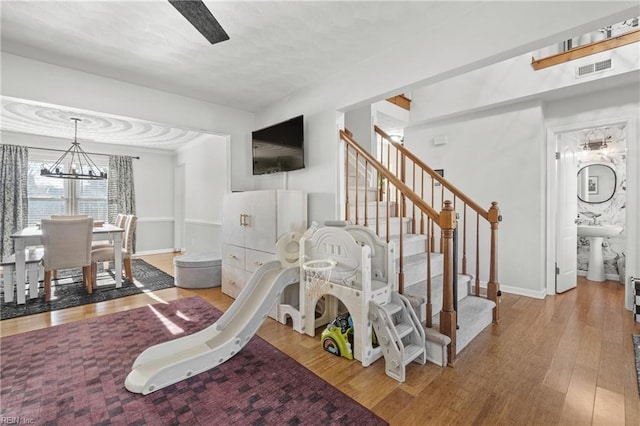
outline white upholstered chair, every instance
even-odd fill
[[[96,250],[102,248],[106,248],[113,247],[113,241],[107,241],[109,242],[101,241],[94,241],[92,245],[92,250]],[[127,215],[123,214],[117,214],[113,224],[118,227],[124,229],[126,224]]]
[[[52,272],[56,270],[79,267],[83,267],[83,281],[88,292],[92,294],[91,268],[91,250],[93,219],[87,216],[86,218],[64,219],[43,219],[41,224],[42,232],[42,241],[44,249],[43,263],[44,271],[45,301],[51,301],[51,284]]]
[[[138,218],[134,215],[126,215],[125,220],[122,251],[122,256],[125,274],[128,279],[133,282],[131,259],[133,252],[133,236]],[[111,244],[98,247],[93,247],[91,254],[91,272],[94,283],[97,278],[97,263],[115,260],[115,255],[114,248]]]
[[[55,220],[71,220],[76,219],[87,218],[90,216],[86,215],[52,215],[51,214],[50,219]]]

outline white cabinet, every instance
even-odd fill
[[[246,283],[257,269],[264,263],[276,259],[275,250],[276,241],[285,233],[293,231],[304,232],[307,227],[307,194],[300,191],[272,190],[233,193],[224,197],[223,204],[223,216],[222,291],[235,299]]]

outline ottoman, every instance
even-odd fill
[[[218,253],[197,253],[174,257],[174,280],[175,286],[183,288],[207,288],[216,287],[221,285],[221,255]]]

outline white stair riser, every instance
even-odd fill
[[[425,281],[427,277],[427,268],[426,253],[422,256],[407,253],[404,257],[403,270],[405,277],[405,287]],[[443,259],[441,255],[431,253],[431,277],[433,278],[443,274]],[[400,271],[399,259],[396,258],[396,271]]]
[[[387,222],[389,222],[389,236],[394,237],[400,235],[400,223],[401,219],[398,217],[392,217],[388,219],[380,218],[378,221],[378,237],[383,240],[387,237]],[[411,222],[406,218],[402,220],[402,232],[404,236],[411,232]],[[375,218],[367,218],[368,222],[367,227],[371,229],[376,230],[376,222]],[[359,225],[364,225],[364,218],[358,220]]]
[[[373,188],[378,188],[376,182],[370,178],[368,179],[368,183],[367,181],[362,174],[360,174],[357,181],[357,185],[360,189],[366,186]],[[348,178],[348,186],[350,189],[356,187],[356,178],[354,172],[352,172]]]
[[[376,202],[372,200],[368,200],[366,207],[366,214],[370,222],[375,222],[376,215],[381,218],[387,218],[387,202],[378,202],[377,212],[376,209]],[[358,221],[362,223],[365,216],[365,204],[363,199],[359,201],[357,206],[354,204],[355,200],[350,200],[350,206],[349,208],[350,218],[356,218],[356,207],[357,209],[357,218],[362,219]],[[395,216],[395,203],[390,203],[389,208],[389,216],[391,217]]]
[[[423,259],[416,261],[415,256],[411,257],[411,262],[406,262],[403,264],[404,282],[405,287],[425,281],[427,276],[427,269],[426,254]],[[431,276],[434,277],[442,274],[442,262],[437,260],[432,260],[431,267]],[[399,260],[396,263],[396,269],[399,273]]]
[[[377,189],[373,188],[365,188],[361,187],[356,191],[355,188],[350,188],[348,192],[349,198],[350,203],[356,203],[356,195],[357,193],[358,202],[365,202],[365,192],[367,192],[367,201],[377,201],[378,194]]]
[[[403,254],[406,260],[407,257],[422,253],[425,253],[426,247],[426,237],[422,235],[410,234],[404,235],[403,248]],[[396,249],[394,251],[395,259],[397,260],[400,254],[398,237],[391,240],[395,245]],[[432,264],[434,261],[435,256],[432,256]]]
[[[443,302],[442,279],[442,275],[432,278],[431,300],[432,306],[432,314],[435,319],[442,309]],[[458,284],[458,290],[457,299],[460,301],[469,295],[469,287],[470,277],[459,275]],[[410,286],[407,285],[405,280],[405,294],[420,296],[426,299],[426,283],[423,279],[421,283]],[[426,302],[416,312],[423,323],[426,319]]]

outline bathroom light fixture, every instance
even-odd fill
[[[43,164],[41,168],[41,176],[68,179],[91,180],[98,180],[107,179],[107,173],[96,165],[82,148],[77,140],[77,128],[80,118],[69,118],[75,122],[75,128],[74,139],[70,148],[62,154],[54,164],[50,166]]]
[[[608,152],[609,145],[607,144],[614,142],[612,135],[605,135],[601,129],[592,129],[586,134],[583,142],[580,146],[583,152],[592,151],[600,151],[606,153]],[[607,129],[603,129],[606,131]]]

